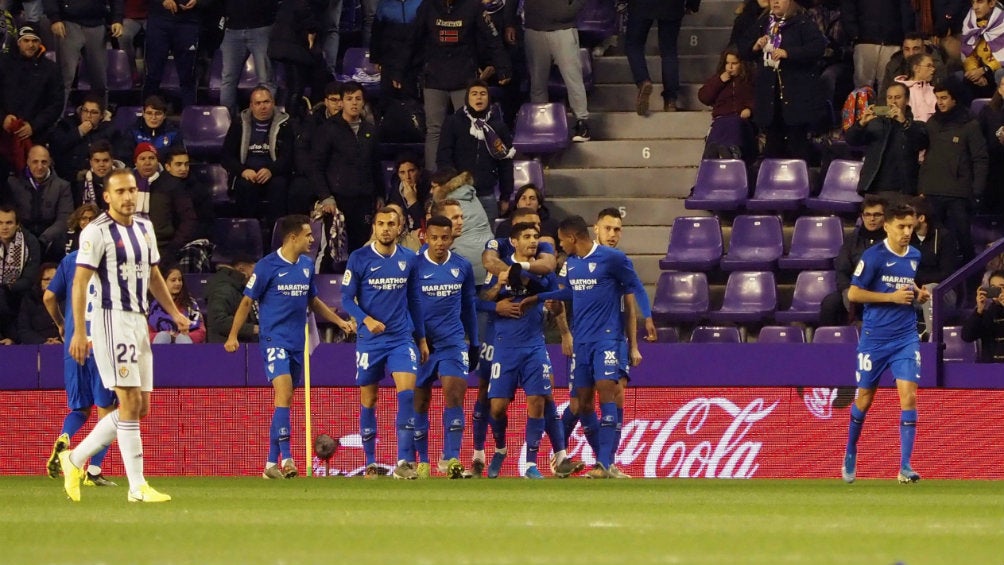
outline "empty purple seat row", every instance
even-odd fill
[[[731,326],[699,326],[693,330],[690,343],[742,343],[739,328]],[[827,326],[817,328],[813,334],[812,343],[849,344],[856,344],[858,340],[857,329],[853,326]],[[758,343],[806,343],[805,335],[801,328],[786,326],[765,326],[760,331],[758,338]]]
[[[704,271],[719,267],[725,271],[748,270],[772,270],[776,267],[795,270],[831,268],[843,242],[843,228],[840,218],[834,216],[820,217],[803,216],[796,220],[789,254],[783,255],[783,234],[780,218],[776,216],[745,215],[737,217],[734,222],[728,252],[723,255],[723,238],[719,220],[715,217],[681,217],[676,219],[671,229],[671,237],[666,256],[660,262],[660,268],[667,270],[685,270]]]

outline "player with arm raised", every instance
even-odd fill
[[[351,253],[343,279],[343,307],[357,322],[359,331],[356,356],[356,381],[360,389],[360,432],[366,460],[365,478],[379,477],[375,454],[377,429],[376,408],[379,381],[383,379],[386,369],[392,373],[397,393],[398,409],[396,417],[398,457],[392,476],[401,479],[415,479],[414,410],[416,376],[419,364],[427,361],[428,353],[417,283],[413,276],[415,253],[396,244],[400,219],[393,208],[381,208],[375,215],[373,225],[375,241]]]
[[[923,303],[930,299],[929,292],[917,286],[914,279],[921,256],[920,251],[908,245],[918,216],[914,208],[903,203],[886,208],[884,228],[887,236],[884,241],[871,247],[864,252],[854,272],[848,296],[850,301],[864,304],[862,334],[857,349],[857,398],[852,406],[846,450],[841,474],[844,481],[850,483],[856,479],[857,443],[868,411],[874,399],[880,376],[888,367],[895,378],[901,406],[900,432],[901,448],[900,470],[897,477],[900,484],[920,481],[920,476],[912,468],[910,462],[915,437],[917,418],[916,399],[920,374],[920,354],[914,301]]]
[[[253,273],[246,285],[243,298],[237,308],[225,347],[226,351],[233,353],[239,349],[238,336],[255,301],[259,306],[259,342],[266,374],[273,388],[274,409],[269,430],[269,448],[262,476],[267,479],[294,478],[298,473],[290,446],[290,411],[294,387],[303,384],[303,376],[306,317],[308,308],[347,333],[353,332],[353,324],[340,318],[316,296],[313,260],[307,255],[313,242],[309,218],[302,215],[291,215],[281,218],[278,229],[282,240],[281,247],[256,263]]]

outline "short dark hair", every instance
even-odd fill
[[[909,32],[904,35],[903,43],[907,40],[916,40],[925,41],[927,37],[925,33],[919,32]]]
[[[926,220],[929,224],[933,220],[932,215],[932,207],[929,201],[925,198],[921,196],[916,196],[911,198],[906,202],[913,207],[918,217],[922,215]]]
[[[897,203],[888,207],[885,211],[885,218],[887,222],[895,219],[899,219],[911,216],[916,216],[917,212],[915,208],[909,204],[905,203]]]
[[[167,112],[167,105],[164,99],[157,95],[150,95],[145,99],[143,104],[143,108],[150,107],[157,111]]]
[[[444,185],[459,174],[457,170],[452,167],[444,167],[439,169],[431,175],[430,181],[435,184],[440,185]]]
[[[252,89],[250,93],[250,97],[253,97],[255,93],[263,91],[268,93],[270,98],[274,101],[275,97],[271,90],[264,85],[260,84]]]
[[[112,153],[112,146],[110,142],[106,139],[98,139],[90,144],[88,148],[89,153],[89,157],[93,157],[97,153]]]
[[[236,266],[240,264],[248,264],[253,265],[257,262],[258,258],[251,254],[247,252],[239,252],[234,255],[231,260],[229,264],[232,266]]]
[[[118,176],[124,176],[129,175],[135,182],[135,176],[130,169],[124,168],[116,168],[111,171],[108,176],[104,185],[103,190],[108,192],[112,179]]]
[[[910,97],[910,90],[905,84],[898,82],[894,82],[888,85],[884,94],[888,96],[889,91],[894,88],[901,88],[904,93],[904,97],[908,100]],[[914,58],[914,57],[911,57],[911,61]],[[921,57],[919,55],[915,57]],[[912,64],[910,68],[912,69]]]
[[[866,194],[863,199],[861,206],[862,211],[867,208],[877,206],[882,206],[884,209],[888,204],[885,198],[879,196],[874,194]]]
[[[433,215],[426,223],[426,227],[427,229],[434,226],[449,228],[452,233],[453,226],[452,221],[448,218],[444,216],[440,215]]]
[[[611,217],[619,219],[623,219],[623,215],[618,208],[608,207],[603,209],[598,213],[597,217],[597,221],[598,221],[605,217]]]
[[[422,163],[420,158],[414,152],[407,151],[398,155],[394,165],[394,173],[396,175],[402,164],[410,163],[416,166],[420,171],[422,168]]]
[[[384,206],[379,208],[374,215],[374,222],[376,214],[391,214],[397,217],[403,223],[404,219],[399,216],[398,210],[395,209],[388,206]]]
[[[342,90],[341,92],[342,84],[336,81],[330,81],[325,87],[324,92],[324,96],[335,95],[341,96]]]
[[[15,218],[15,223],[18,223],[17,212],[16,208],[9,204],[4,203],[0,205],[0,213],[13,213]]]
[[[936,94],[939,92],[947,92],[956,102],[961,101],[964,93],[963,88],[959,81],[951,77],[949,77],[935,84],[933,89]]]
[[[187,149],[184,145],[179,144],[169,146],[161,151],[162,155],[162,162],[166,164],[171,162],[174,157],[181,156],[189,156]]]
[[[588,237],[588,226],[584,219],[581,216],[575,215],[566,218],[558,223],[558,231],[561,232],[578,237]]]
[[[539,211],[529,208],[524,207],[520,208],[516,208],[511,212],[510,217],[514,219],[520,217],[532,215],[540,216]]]
[[[97,105],[102,112],[105,110],[105,100],[103,96],[97,93],[93,92],[88,92],[84,97],[81,103],[81,107],[87,103],[92,103]]]
[[[459,201],[452,199],[445,199],[440,201],[434,202],[431,209],[431,214],[434,216],[439,215],[443,215],[445,208],[452,206],[462,207]]]
[[[300,232],[303,225],[311,223],[308,216],[300,214],[290,214],[279,219],[279,232],[281,236],[281,240],[284,242],[289,236],[294,235]]]
[[[365,101],[366,96],[364,87],[359,82],[355,81],[348,81],[341,84],[341,93],[343,97],[347,94],[357,92],[361,92]]]
[[[989,280],[996,277],[1000,278],[1004,278],[1004,270],[998,269],[990,272],[987,277],[987,281],[989,284]]]
[[[524,231],[528,230],[532,230],[540,234],[539,230],[535,224],[530,222],[520,222],[515,224],[511,227],[510,234],[510,238],[516,239]]]

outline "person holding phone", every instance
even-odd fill
[[[968,343],[980,340],[981,344],[980,354],[978,359],[979,363],[1004,363],[1004,291],[1004,270],[995,270],[990,273],[987,286],[982,286],[976,289],[976,307],[967,315],[962,327],[962,340]]]

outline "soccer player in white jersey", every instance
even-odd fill
[[[157,491],[146,482],[143,471],[143,452],[139,420],[148,414],[153,386],[152,357],[147,326],[148,292],[164,306],[179,328],[187,328],[190,320],[177,309],[157,265],[160,260],[152,224],[147,220],[135,216],[138,191],[136,179],[129,170],[116,170],[109,175],[102,196],[110,208],[82,230],[72,292],[74,331],[69,349],[70,355],[83,366],[91,348],[104,385],[115,390],[120,408],[101,419],[88,436],[74,449],[61,452],[59,456],[64,476],[64,489],[71,500],[79,502],[83,463],[91,456],[117,438],[129,483],[128,502],[163,502],[171,500],[171,496]],[[96,288],[89,337],[85,326],[87,290],[93,276]]]

